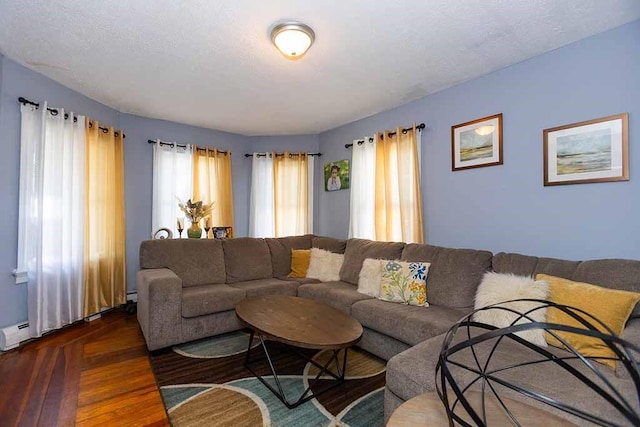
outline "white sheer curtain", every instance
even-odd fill
[[[299,235],[313,232],[314,167],[314,156],[307,156],[305,180],[301,179],[296,161],[280,166],[280,173],[276,175],[273,157],[271,153],[253,153],[250,212],[249,237],[278,237],[290,235]],[[276,203],[276,187],[280,189],[282,203],[279,207]],[[279,231],[276,225],[276,213],[286,220],[281,222]],[[303,181],[307,184],[304,188],[299,187]],[[302,207],[300,203],[306,204]]]
[[[275,237],[274,199],[274,172],[273,159],[271,153],[253,153],[251,190],[249,236],[252,237]]]
[[[363,143],[353,142],[351,173],[350,214],[349,237],[375,240],[375,193],[376,171],[376,142],[374,138],[365,137]]]
[[[73,121],[73,113],[69,112],[66,121],[64,109],[55,109],[56,113],[47,111],[47,103],[43,102],[38,109],[29,105],[22,105],[19,214],[18,273],[26,270],[28,279],[28,316],[30,337],[39,337],[45,332],[59,328],[82,318],[83,266],[84,252],[85,116],[77,116],[77,122]]]
[[[407,129],[398,128],[393,131],[384,131],[373,136],[364,138],[364,142],[353,141],[351,172],[350,214],[349,237],[362,238],[384,241],[397,241],[422,243],[424,239],[421,190],[420,151],[421,132],[415,127]]]
[[[183,218],[184,214],[178,207],[178,199],[184,202],[191,198],[192,188],[192,145],[180,146],[176,143],[165,143],[158,140],[153,147],[153,190],[152,213],[152,233],[163,227],[171,229],[175,237],[178,237],[177,218]]]
[[[313,233],[314,228],[313,227],[314,223],[313,219],[314,213],[314,167],[315,162],[314,160],[315,156],[308,156],[307,161],[307,168],[308,174],[307,181],[308,185],[307,192],[308,202],[307,211],[308,215],[307,224],[307,229],[306,233]]]

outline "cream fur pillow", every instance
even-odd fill
[[[546,300],[549,292],[549,287],[546,281],[536,281],[530,277],[521,276],[491,272],[487,272],[478,288],[475,299],[475,309],[507,301],[524,298]],[[510,326],[518,316],[514,313],[496,308],[480,311],[474,314],[473,320],[501,328]],[[541,347],[547,347],[544,329],[535,329],[527,331],[518,332],[517,335],[530,342]],[[521,314],[541,305],[534,302],[512,302],[499,305],[515,310]],[[529,313],[528,316],[537,322],[545,322],[547,309],[543,308]],[[515,324],[521,324],[530,322],[526,318],[522,318]]]
[[[368,258],[364,260],[359,276],[357,291],[364,294],[377,298],[379,296],[382,271],[382,264],[383,260]]]
[[[311,248],[309,267],[308,267],[306,275],[307,278],[314,278],[323,282],[340,280],[339,274],[344,258],[344,254],[333,253],[326,250],[315,248]]]

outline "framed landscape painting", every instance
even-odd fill
[[[621,181],[629,180],[628,149],[628,113],[615,115],[543,130],[544,142],[544,186],[583,183]]]
[[[499,165],[503,164],[502,135],[502,114],[495,115],[452,126],[452,170],[455,171],[472,168]]]

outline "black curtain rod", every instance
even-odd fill
[[[257,157],[265,157],[269,154],[271,157],[271,153],[258,153],[256,154],[255,155]],[[323,154],[319,153],[307,153],[308,156],[320,156]],[[299,153],[289,153],[289,157],[299,156],[301,154]],[[248,153],[244,155],[246,158],[255,156],[253,153]],[[280,157],[284,156],[285,153],[275,153],[275,157]]]
[[[427,126],[423,123],[420,124],[416,126],[417,131],[418,130],[422,130]],[[402,133],[405,134],[410,130],[414,128],[412,127],[408,127],[410,128],[406,128],[402,129]],[[359,145],[363,144],[365,141],[364,139],[362,140],[354,141]],[[350,144],[345,144],[345,148],[349,148],[353,146],[353,143],[348,143]],[[369,137],[367,141],[372,142],[375,140],[371,137]],[[394,135],[397,133],[395,132],[389,132],[389,135]],[[384,136],[381,137],[384,138]]]
[[[175,143],[173,142],[167,142],[163,141],[159,141],[160,146],[174,146],[181,148],[185,148],[188,146],[187,145]],[[229,154],[229,150],[217,150],[217,152],[225,155]],[[155,140],[148,139],[148,143],[150,144],[154,144],[159,143]],[[207,149],[206,148],[198,147],[197,150],[200,151],[207,151]]]
[[[27,104],[32,105],[36,107],[36,109],[39,108],[39,104],[32,101],[28,100],[23,97],[19,97],[19,102],[26,106]],[[47,110],[54,116],[58,115],[58,110],[47,107]],[[109,129],[105,127],[100,127],[98,128],[104,132],[102,133],[108,133]],[[64,118],[66,121],[69,117],[69,114],[65,113]],[[77,122],[77,118],[75,115],[73,118],[74,123]],[[92,122],[89,122],[89,128],[93,127]],[[115,131],[114,134],[117,138],[119,132]],[[123,138],[126,138],[126,136],[123,132]]]

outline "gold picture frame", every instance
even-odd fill
[[[214,239],[222,239],[233,238],[233,231],[232,227],[228,226],[224,226],[226,227],[213,227],[212,230],[212,234]]]
[[[602,182],[629,181],[628,136],[628,112],[610,116],[579,122],[543,130],[544,186]]]
[[[452,157],[452,171],[457,171],[467,169],[499,165],[503,165],[503,153],[502,142],[503,138],[502,127],[502,113],[494,115],[452,126],[451,131]]]

